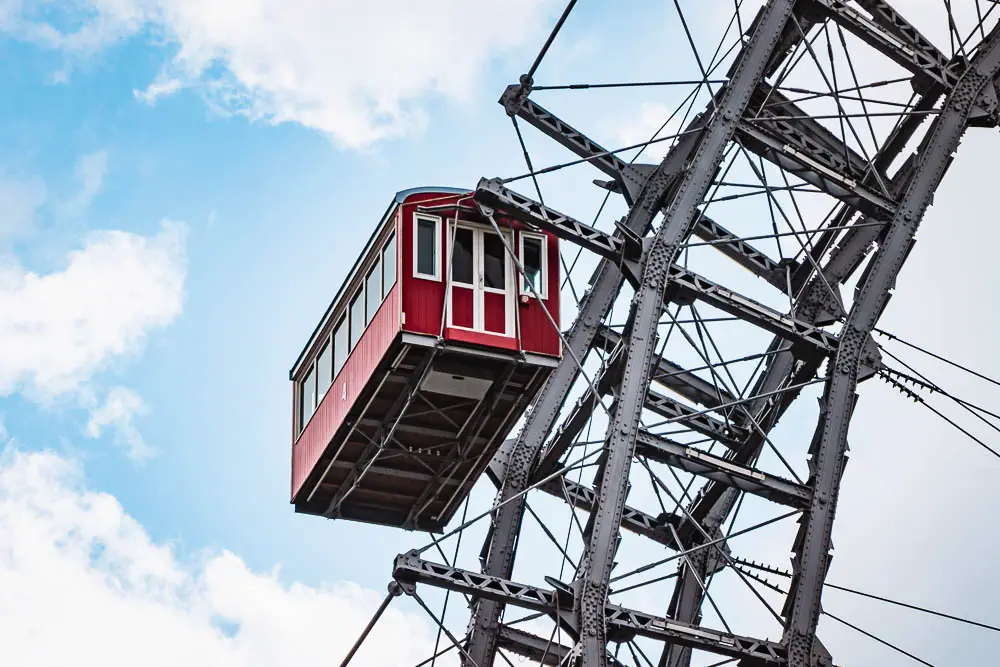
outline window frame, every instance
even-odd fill
[[[398,279],[398,247],[396,243],[397,237],[394,229],[381,247],[379,252],[381,267],[382,298],[383,302],[388,296],[389,291],[394,287]],[[392,282],[387,285],[386,278],[386,265],[392,265]],[[393,251],[392,255],[389,259],[390,263],[387,264],[386,252],[391,244],[393,245]]]
[[[335,376],[333,372],[333,362],[334,350],[331,331],[325,338],[325,343],[321,343],[314,361],[314,370],[316,378],[315,401],[314,412],[319,406],[331,387]],[[329,377],[330,381],[326,388],[320,391],[320,377],[319,373],[321,368],[320,361],[326,351],[329,351],[330,359],[330,375]]]
[[[303,377],[299,382],[298,410],[299,414],[299,435],[303,432],[311,419],[315,414],[318,406],[317,399],[317,384],[318,380],[317,365],[317,361],[315,357],[308,366]],[[305,404],[307,380],[312,379],[312,400],[307,417]]]
[[[415,213],[412,219],[412,241],[413,278],[441,282],[441,237],[442,219],[437,216]],[[419,233],[420,221],[432,222],[434,226],[434,274],[424,274],[419,271],[418,255],[419,245]]]
[[[352,297],[347,301],[348,337],[348,344],[349,354],[354,350],[356,346],[362,339],[367,328],[366,315],[366,294],[363,280],[360,285]],[[361,305],[361,321],[357,339],[354,339],[354,307],[359,301]]]
[[[548,235],[531,232],[521,231],[519,234],[519,261],[524,268],[525,262],[524,242],[526,238],[531,239],[539,240],[541,245],[540,252],[540,271],[541,275],[540,288],[538,291],[538,298],[542,300],[548,300]],[[526,276],[518,272],[518,294],[535,299],[535,294],[529,289],[525,289],[525,280]]]
[[[378,261],[370,267],[363,275],[363,287],[365,306],[365,330],[370,325],[381,306],[384,300],[382,285],[381,252],[379,252]],[[377,288],[375,291],[375,298],[377,301],[373,304],[370,289],[370,280],[374,276],[377,280]],[[371,305],[371,312],[368,311]]]
[[[349,313],[345,308],[345,312],[341,313],[340,317],[336,319],[330,335],[331,346],[333,350],[332,368],[333,370],[331,386],[338,376],[341,370],[345,367],[351,351],[350,338]],[[339,368],[337,366],[339,344],[338,346],[337,336],[340,331],[344,331],[344,339],[345,347]]]

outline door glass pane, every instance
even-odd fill
[[[382,293],[383,299],[388,293],[395,283],[396,279],[396,250],[395,235],[393,234],[383,249],[381,261],[382,271]]]
[[[483,260],[484,286],[488,288],[505,289],[505,249],[502,239],[494,233],[486,232],[483,236]]]
[[[334,353],[332,377],[336,377],[346,361],[348,355],[349,349],[347,317],[342,317],[335,329],[333,335],[333,345]]]
[[[317,405],[321,402],[332,381],[332,364],[333,352],[328,340],[317,359],[317,397],[316,401]]]
[[[363,290],[360,290],[351,302],[350,309],[350,346],[352,350],[360,338],[365,328],[365,323],[364,316],[365,306],[363,296]]]
[[[525,237],[522,239],[523,245],[523,255],[521,259],[524,271],[522,290],[527,293],[532,294],[532,287],[537,295],[542,295],[542,240],[534,237]]]
[[[366,323],[370,322],[374,317],[382,300],[380,266],[376,265],[371,269],[366,278]]]
[[[436,221],[417,218],[416,223],[416,241],[417,247],[416,270],[418,274],[437,277],[436,240]]]
[[[301,426],[304,427],[313,413],[315,402],[315,370],[311,368],[303,382],[301,390],[301,404],[300,408],[301,420]]]
[[[473,277],[473,230],[466,228],[459,227],[454,230],[454,239],[452,255],[452,282],[470,285],[474,283]]]

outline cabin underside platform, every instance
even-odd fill
[[[557,363],[555,358],[535,354],[482,348],[405,332],[398,335],[293,500],[296,512],[434,532],[443,530]]]

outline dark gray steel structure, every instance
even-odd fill
[[[484,212],[500,211],[530,226],[547,230],[601,258],[565,337],[564,357],[530,410],[521,429],[492,464],[489,474],[499,488],[480,573],[428,561],[415,551],[398,557],[393,577],[407,593],[425,584],[463,593],[473,602],[462,661],[480,667],[496,664],[500,648],[544,664],[578,663],[586,667],[621,664],[614,648],[639,636],[662,643],[661,667],[687,667],[695,650],[739,659],[740,665],[830,666],[834,662],[816,635],[840,483],[847,457],[847,435],[859,383],[879,371],[882,359],[871,334],[887,302],[925,212],[967,129],[996,127],[1000,114],[1000,29],[984,9],[966,42],[946,56],[885,0],[768,0],[744,29],[727,74],[656,165],[628,163],[535,102],[530,74],[504,92],[500,102],[511,117],[530,125],[604,173],[599,185],[624,198],[629,210],[611,235],[559,212],[495,179],[480,181],[474,199]],[[732,557],[724,527],[745,493],[784,506],[782,517],[800,517],[785,608],[775,613],[784,628],[780,640],[767,641],[700,626],[714,573],[729,567],[751,585]],[[572,584],[549,579],[549,589],[510,581],[529,490],[551,494],[590,516],[582,532],[583,549]],[[735,155],[745,156],[773,210],[776,193],[808,193],[833,200],[831,213],[811,228],[750,238],[708,215]],[[634,610],[608,600],[622,530],[645,537],[673,552],[678,568],[673,596],[656,614]],[[697,303],[773,337],[741,390],[711,337],[695,342],[673,314]],[[805,388],[824,385],[808,457],[808,479],[794,480],[757,468],[774,428]],[[627,504],[636,462],[660,464],[703,481],[700,490],[676,499],[677,510],[655,516]],[[877,113],[867,101],[848,51],[860,47],[903,73],[895,83],[911,87],[912,98],[889,113]],[[719,253],[789,304],[786,312],[749,297],[689,269],[684,253],[697,246]],[[611,398],[593,488],[565,473],[568,452]],[[505,605],[540,612],[573,641],[557,643],[500,621]],[[660,343],[679,334],[704,353],[701,368],[688,368],[665,357]],[[817,96],[787,83],[810,60],[830,91]],[[790,238],[802,247],[796,257],[776,260],[759,245]],[[612,325],[608,316],[623,289],[633,291],[625,325]],[[701,440],[684,442],[643,422],[648,415]],[[840,42],[848,55],[824,67],[828,45]],[[584,377],[582,362],[598,359],[596,376]],[[699,441],[721,445],[722,454],[697,446]],[[848,114],[844,105],[859,102],[864,113]],[[845,301],[840,288],[853,285],[853,296]],[[815,113],[820,101],[835,113]]]

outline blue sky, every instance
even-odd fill
[[[162,661],[215,655],[221,664],[268,665],[323,654],[317,645],[288,649],[306,630],[288,630],[295,618],[320,637],[327,618],[361,619],[389,579],[392,556],[424,540],[403,532],[295,515],[288,503],[291,401],[287,370],[396,190],[421,185],[472,186],[479,177],[524,172],[520,151],[497,97],[529,64],[562,4],[553,0],[470,3],[434,0],[421,11],[395,0],[354,4],[156,0],[76,0],[70,3],[0,1],[0,319],[14,313],[0,333],[0,433],[8,441],[0,481],[0,523],[23,541],[0,546],[24,567],[17,600],[33,599],[35,582],[64,581],[35,563],[63,563],[58,574],[78,586],[113,578],[132,598],[104,592],[80,598],[81,609],[109,609],[102,626],[152,607],[163,610],[176,634],[162,633]],[[647,0],[619,5],[582,1],[536,77],[539,83],[666,78],[662,71],[692,66],[670,4]],[[576,98],[555,94],[542,99],[612,146],[641,139],[654,130],[673,93],[649,89]],[[954,235],[927,233],[913,255],[924,284],[912,294],[934,294],[955,319],[964,312],[933,279],[932,247],[959,262],[964,251]],[[370,664],[403,664],[426,648],[430,630],[417,616],[400,613],[386,622],[413,639]],[[551,181],[561,209],[587,219],[602,197],[596,188],[578,189],[560,176]],[[912,298],[912,310],[894,309],[887,315],[946,346],[949,334]],[[957,188],[938,202],[937,220],[975,216],[975,202]],[[690,12],[694,30],[719,31],[724,3]],[[970,356],[987,368],[1000,366],[992,347],[965,332]],[[886,521],[913,522],[940,504],[901,503]],[[530,134],[533,153],[542,164],[563,160],[567,154]],[[246,638],[228,644],[218,641],[219,617],[236,618]],[[26,645],[13,664],[49,664],[51,647]],[[856,481],[858,498],[877,496],[880,481],[861,475]],[[853,581],[878,581],[858,549]],[[962,459],[945,464],[967,484],[976,464]],[[970,147],[972,165],[989,163],[992,143]],[[108,665],[143,655],[126,647],[105,656]],[[941,570],[956,566],[951,551],[933,556]],[[70,548],[43,540],[35,532],[68,537]],[[929,480],[928,468],[912,469],[912,483]],[[992,308],[984,309],[979,329],[993,326]],[[107,648],[83,638],[76,652]],[[977,509],[986,517],[997,504],[994,496]],[[597,175],[569,169],[578,184]],[[984,176],[972,167],[954,182]],[[115,558],[90,557],[95,544]],[[898,460],[883,452],[871,466]],[[862,543],[863,529],[844,541]],[[846,512],[865,513],[849,501]]]
[[[203,81],[148,104],[137,95],[159,77],[177,45],[158,45],[163,27],[153,22],[128,37],[114,34],[99,49],[51,49],[13,32],[0,44],[6,90],[0,139],[7,173],[18,178],[42,180],[50,198],[68,197],[79,188],[78,165],[86,156],[101,153],[107,169],[84,209],[67,219],[49,203],[41,206],[32,229],[9,246],[28,270],[57,271],[90,230],[116,229],[149,236],[165,218],[186,225],[183,311],[167,325],[152,328],[128,354],[110,356],[86,383],[99,394],[120,383],[135,391],[148,409],[134,423],[157,455],[139,466],[112,443],[115,431],[107,429],[101,443],[79,442],[88,413],[67,396],[58,397],[58,406],[41,407],[12,394],[5,421],[8,431],[27,446],[54,445],[82,456],[92,486],[115,495],[157,540],[179,540],[187,551],[225,544],[257,568],[283,562],[283,576],[314,583],[337,576],[380,588],[389,571],[339,557],[340,545],[376,539],[390,554],[407,543],[405,536],[363,526],[333,525],[293,515],[287,504],[290,402],[286,371],[395,191],[425,184],[471,186],[480,176],[518,174],[525,169],[507,117],[495,99],[524,68],[546,22],[559,8],[553,3],[525,2],[523,34],[512,48],[482,49],[480,64],[459,90],[418,92],[401,104],[427,120],[418,128],[383,140],[345,147],[344,138],[295,120],[252,119],[215,108]],[[554,76],[573,63],[580,75],[596,79],[609,70],[599,48],[634,17],[625,12],[607,12],[608,36],[595,31],[598,9],[584,6],[538,77]],[[347,11],[330,19],[371,28]],[[458,52],[476,38],[455,39]],[[580,122],[601,120],[589,108]],[[75,21],[93,20],[82,8]],[[431,70],[422,76],[447,76]]]

